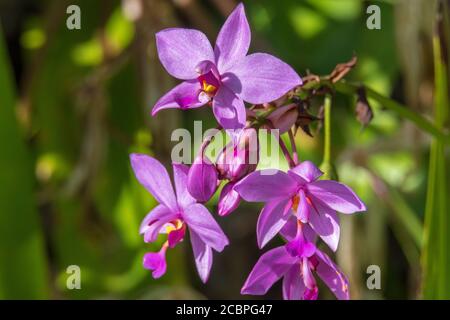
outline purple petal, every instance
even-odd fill
[[[330,180],[320,180],[312,183],[307,186],[309,192],[328,206],[333,209],[339,212],[346,213],[352,213],[360,211],[365,211],[366,209],[365,205],[353,191],[347,186],[338,182]]]
[[[309,221],[310,211],[310,205],[309,205],[304,191],[300,189],[299,194],[299,201],[298,208],[296,214],[299,220],[303,222],[303,223],[307,223]]]
[[[268,118],[272,123],[275,128],[280,130],[280,135],[286,132],[296,123],[298,116],[298,112],[296,104],[289,104],[277,108],[275,111],[270,114]]]
[[[200,100],[199,95],[201,88],[200,83],[196,80],[192,80],[190,81],[185,81],[181,83],[172,89],[159,99],[156,103],[152,110],[152,116],[156,115],[160,110],[165,109],[173,108],[180,109],[184,110],[185,109],[195,108],[203,106],[208,100]]]
[[[323,205],[318,201],[313,201],[315,209],[311,210],[309,219],[309,223],[314,230],[333,251],[336,251],[338,246],[340,233],[339,219],[335,211]]]
[[[321,176],[323,175],[323,172],[318,168],[310,161],[304,161],[298,165],[290,170],[292,172],[299,176],[308,182],[312,182],[316,180]]]
[[[234,188],[244,200],[251,202],[264,202],[279,199],[289,199],[294,195],[298,187],[296,181],[289,176],[285,172],[277,170],[260,170],[252,173],[240,181]]]
[[[317,286],[315,279],[313,275],[310,267],[308,258],[304,257],[302,260],[301,266],[302,274],[305,286],[309,289],[312,290]]]
[[[238,206],[240,202],[240,196],[234,189],[235,182],[228,182],[223,188],[220,195],[218,205],[218,214],[221,216],[225,216],[229,214],[235,210]]]
[[[267,203],[262,210],[257,223],[257,239],[259,248],[263,248],[283,227],[286,223],[289,218],[290,214],[290,206],[288,206],[289,199],[282,199],[280,200],[274,200]]]
[[[168,244],[170,248],[173,248],[180,242],[184,239],[186,228],[184,225],[183,227],[170,231],[170,233],[168,235]]]
[[[302,83],[301,79],[293,69],[287,64],[271,55],[263,53],[256,53],[247,56],[238,64],[231,68],[228,72],[224,74],[224,83],[234,92],[238,95],[245,101],[254,104],[259,104],[273,101],[279,98],[295,87]]]
[[[161,227],[172,220],[176,218],[176,214],[174,213],[168,208],[164,205],[158,205],[151,211],[147,215],[143,220],[140,227],[140,233],[144,235],[144,242],[151,242],[155,241],[160,231]]]
[[[189,170],[188,179],[188,189],[191,195],[199,202],[206,202],[212,197],[215,192],[217,188],[218,178],[218,174],[216,169],[214,165],[205,156],[199,155],[201,156],[197,157]]]
[[[283,246],[270,250],[261,256],[250,273],[246,281],[241,290],[241,294],[263,295],[267,293],[271,286],[283,276],[294,264],[298,263],[298,259],[290,256]]]
[[[220,31],[217,38],[214,51],[215,53],[217,65],[220,72],[224,72],[237,63],[241,59],[245,57],[250,46],[251,36],[250,28],[246,17],[243,4],[241,2],[234,10],[227,19]]]
[[[173,169],[175,186],[177,197],[178,204],[182,208],[186,207],[196,202],[196,200],[192,197],[187,188],[188,178],[189,167],[185,165],[181,164],[173,164]]]
[[[213,255],[211,247],[207,246],[201,239],[194,231],[190,230],[190,237],[193,251],[197,270],[201,279],[203,283],[206,283],[209,277],[210,272],[213,260]]]
[[[172,210],[176,212],[178,208],[175,195],[171,183],[168,173],[162,164],[154,158],[141,154],[131,154],[130,157],[131,165],[136,177],[140,183],[142,185],[151,193],[156,200]]]
[[[213,102],[213,112],[216,118],[220,125],[225,129],[236,129],[245,127],[246,117],[245,106],[243,101],[237,96],[227,87],[222,84],[214,97]]]
[[[184,209],[183,217],[189,228],[195,232],[200,238],[204,242],[215,250],[221,252],[224,248],[229,242],[226,236],[223,232],[206,207],[201,204],[194,204]]]
[[[170,28],[161,31],[156,34],[156,42],[159,59],[169,74],[176,78],[184,80],[189,80],[196,79],[198,75],[196,71],[196,67],[201,62],[206,60],[213,61],[215,58],[213,50],[209,41],[203,33],[197,30],[178,28]]]
[[[347,277],[342,272],[333,262],[327,255],[319,250],[316,250],[316,256],[319,261],[319,263],[316,268],[316,272],[323,281],[330,289],[336,297],[340,300],[347,300],[350,298],[349,293],[349,285]]]
[[[302,300],[304,295],[305,290],[305,286],[302,278],[301,277],[300,267],[297,263],[297,265],[292,266],[290,270],[284,275],[283,282],[283,300]]]
[[[165,258],[165,249],[163,248],[160,252],[156,253],[150,252],[151,253],[146,253],[143,258],[143,264],[144,268],[148,269],[153,271],[152,275],[154,279],[158,279],[159,278],[165,274],[167,269],[167,266]]]

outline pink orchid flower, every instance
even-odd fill
[[[214,50],[206,36],[198,30],[179,28],[171,28],[160,31],[156,35],[156,41],[159,58],[167,72],[176,78],[185,81],[175,87],[158,100],[152,111],[152,116],[163,109],[171,108],[186,109],[197,108],[209,103],[218,122],[226,129],[235,129],[245,127],[246,115],[244,101],[253,104],[261,104],[276,100],[293,88],[301,84],[301,79],[289,65],[271,55],[264,53],[247,54],[250,45],[251,35],[243,4],[239,4],[226,21],[220,30]]]

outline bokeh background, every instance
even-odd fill
[[[216,254],[209,283],[202,285],[196,273],[188,240],[168,254],[169,266],[167,274],[159,280],[153,280],[149,271],[142,268],[142,257],[145,252],[159,248],[159,244],[144,244],[138,233],[139,222],[155,204],[154,199],[135,181],[127,155],[132,152],[149,153],[169,165],[171,149],[175,143],[170,140],[172,129],[183,127],[193,130],[193,120],[202,120],[204,129],[216,127],[211,110],[206,108],[185,112],[166,110],[151,118],[150,110],[156,100],[176,83],[163,69],[156,55],[154,33],[166,27],[189,27],[202,30],[213,43],[221,25],[238,2],[233,0],[0,0],[0,298],[59,299],[115,299],[240,298],[239,289],[262,251],[257,249],[255,233],[256,220],[261,206],[246,203],[225,219],[215,216],[232,243],[222,254]],[[332,109],[332,156],[340,180],[353,187],[368,206],[367,213],[341,217],[341,239],[336,259],[348,276],[353,299],[390,299],[449,298],[450,238],[445,236],[450,222],[448,202],[448,149],[445,142],[430,156],[435,140],[409,121],[372,100],[374,119],[364,130],[355,117],[355,96],[336,94]],[[432,121],[435,113],[435,77],[432,39],[437,1],[420,0],[376,1],[348,0],[257,0],[244,2],[252,30],[252,51],[269,52],[288,62],[303,76],[309,71],[316,74],[329,74],[336,64],[347,61],[355,54],[359,63],[346,78],[359,81]],[[311,137],[299,132],[300,158],[321,162],[323,145],[322,132],[314,125]],[[81,30],[68,30],[66,9],[71,3],[81,7]],[[366,9],[372,3],[381,8],[381,30],[368,30]],[[381,290],[368,290],[366,269],[370,264],[381,267]],[[66,267],[77,264],[81,269],[81,290],[68,290]],[[436,261],[436,266],[424,280],[424,254]],[[424,218],[428,202],[437,197],[440,208],[429,209],[429,220]],[[265,298],[281,299],[281,287],[277,284]],[[429,167],[440,182],[436,188],[431,188]],[[325,287],[319,296],[325,299],[333,297]],[[207,206],[216,213],[217,196]],[[441,125],[448,127],[447,104]],[[426,232],[439,235],[436,241],[427,239]],[[446,85],[443,96],[449,96]],[[443,70],[448,74],[448,63]]]

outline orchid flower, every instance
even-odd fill
[[[250,45],[251,35],[243,4],[239,4],[225,22],[218,35],[214,50],[204,34],[198,30],[179,28],[173,28],[162,30],[156,34],[156,42],[159,59],[168,73],[174,77],[185,81],[175,87],[158,100],[152,111],[152,116],[163,109],[171,108],[188,109],[200,107],[208,103],[212,105],[213,112],[217,120],[224,129],[244,128],[246,117],[244,101],[254,104],[266,103],[277,99],[302,82],[299,76],[289,65],[269,54],[261,53],[247,54]]]
[[[302,223],[308,223],[313,229],[334,252],[337,248],[340,232],[338,217],[336,211],[347,214],[366,210],[365,205],[349,187],[341,183],[330,180],[317,180],[323,174],[311,161],[305,161],[286,172],[278,170],[265,170],[253,172],[235,185],[234,190],[238,192],[243,199],[250,202],[266,202],[257,222],[257,234],[258,244],[260,249],[281,230],[289,218],[293,213]]]
[[[260,257],[247,279],[241,291],[242,294],[262,295],[266,293],[271,286],[283,276],[283,298],[286,300],[315,300],[318,296],[318,287],[313,272],[317,274],[330,289],[338,299],[345,300],[349,300],[349,287],[347,278],[325,253],[316,248],[311,240],[313,232],[309,226],[297,220],[297,232],[295,237],[284,246],[278,247],[267,252]]]
[[[227,238],[206,207],[198,203],[189,193],[187,189],[187,183],[188,167],[181,164],[174,164],[173,169],[176,194],[174,191],[168,173],[162,164],[152,157],[140,154],[131,154],[130,159],[133,170],[137,179],[153,196],[160,204],[153,209],[143,220],[139,231],[144,237],[144,242],[152,242],[156,241],[158,234],[167,234],[167,239],[158,253],[151,252],[146,254],[143,261],[144,267],[151,270],[154,278],[160,278],[166,271],[166,264],[165,255],[168,248],[173,248],[184,239],[186,229],[189,229],[191,243],[198,272],[202,281],[207,282],[213,259],[212,249],[220,253],[229,242]]]

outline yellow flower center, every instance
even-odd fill
[[[202,85],[203,83],[203,91],[206,93],[210,96],[212,96],[216,93],[217,89],[215,86],[207,83],[206,80],[203,80]]]

